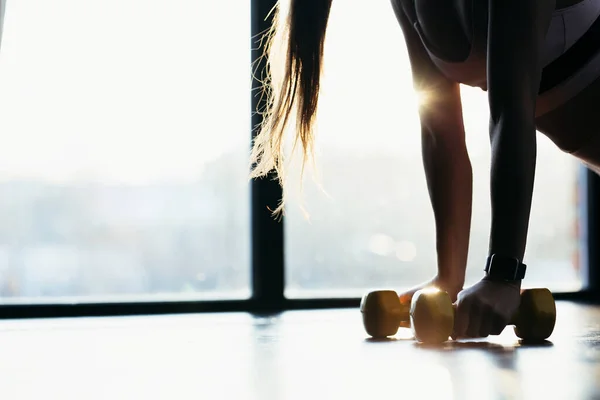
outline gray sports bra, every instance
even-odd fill
[[[449,78],[466,85],[478,87],[487,90],[486,62],[487,52],[487,35],[482,35],[477,33],[487,32],[487,18],[473,18],[471,35],[472,39],[470,52],[467,58],[459,62],[453,62],[443,58],[422,32],[414,7],[414,0],[404,0],[405,12],[419,35],[431,59],[441,72]],[[600,0],[582,0],[581,2],[565,8],[557,10],[553,14],[542,53],[542,65],[545,67],[567,52],[588,30],[600,15]],[[543,93],[538,97],[536,113],[539,116],[548,112],[562,104],[577,94],[600,75],[600,48],[598,54],[569,78],[555,87]],[[472,16],[487,15],[484,11],[478,8],[483,7],[482,2],[471,0]]]

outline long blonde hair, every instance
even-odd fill
[[[263,115],[262,124],[254,140],[250,159],[251,167],[250,178],[262,178],[274,171],[282,188],[284,187],[285,177],[283,158],[284,138],[286,130],[295,117],[294,149],[299,140],[302,146],[302,171],[307,160],[313,153],[314,136],[313,131],[318,103],[325,36],[331,8],[332,0],[289,0],[289,9],[285,10],[281,0],[275,6],[272,26],[265,36],[265,55],[267,59],[266,77],[263,81],[266,96],[266,110],[256,110]],[[279,214],[284,208],[285,194],[274,213]]]

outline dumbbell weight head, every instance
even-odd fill
[[[410,323],[412,332],[415,338],[419,342],[434,344],[441,343],[447,341],[452,333],[454,320],[454,311],[452,302],[447,292],[433,288],[418,291],[413,295],[410,310]]]
[[[408,312],[410,305],[405,305],[401,304],[397,292],[390,290],[379,290],[370,292],[363,296],[360,306],[364,328],[369,335],[375,338],[383,338],[395,335],[400,325],[403,321],[408,320]]]
[[[517,313],[511,321],[514,326],[514,333],[520,338],[527,341],[541,341],[547,339],[552,333],[554,329],[556,320],[556,307],[554,299],[550,290],[543,288],[537,288],[535,289],[524,289],[521,293],[521,302]]]

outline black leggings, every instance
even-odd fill
[[[600,172],[600,77],[598,79],[572,99],[558,108],[536,119],[537,129],[551,139],[560,149],[577,157],[597,172]]]
[[[600,171],[600,76],[585,89],[564,104],[536,119],[537,129],[548,137],[562,150],[575,156],[580,159],[597,172]],[[600,53],[600,17],[579,42],[556,61],[545,68],[540,88],[541,92],[566,79],[584,65],[593,56]]]

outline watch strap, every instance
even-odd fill
[[[488,278],[506,281],[515,281],[524,279],[527,266],[516,258],[502,256],[497,254],[493,254],[487,258],[486,265],[484,270]]]

